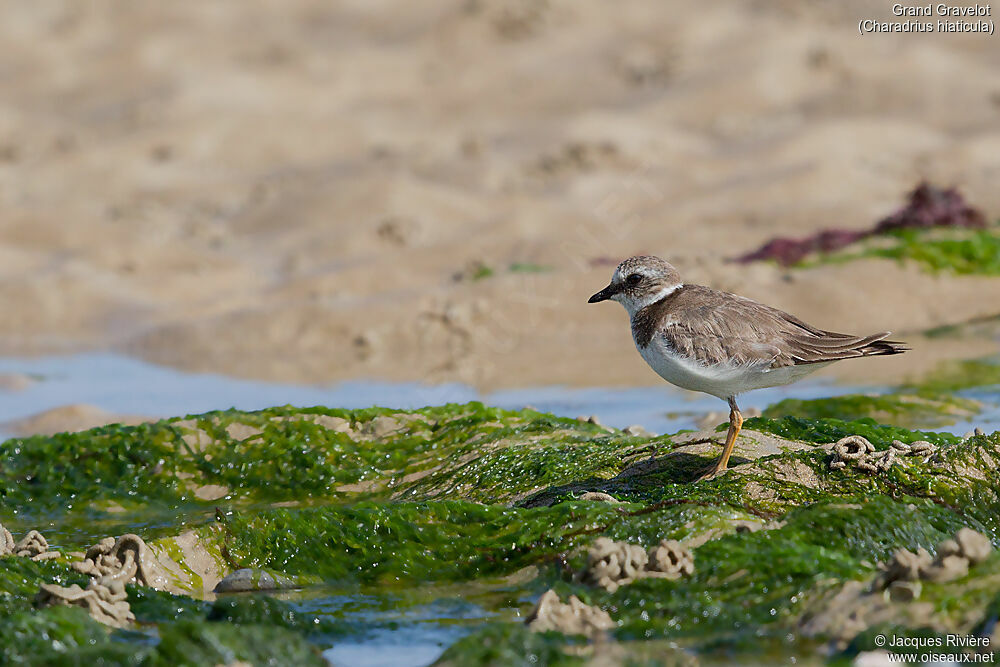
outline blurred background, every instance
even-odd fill
[[[1000,247],[1000,41],[984,34],[858,34],[861,19],[895,22],[889,2],[720,1],[468,0],[416,3],[397,0],[128,3],[35,1],[3,3],[0,44],[0,348],[9,419],[69,404],[48,428],[90,425],[108,418],[101,410],[151,415],[242,405],[242,395],[277,404],[293,385],[341,389],[302,396],[304,402],[428,403],[483,394],[515,403],[533,399],[528,387],[637,387],[662,384],[634,351],[625,314],[614,305],[587,306],[586,298],[606,284],[617,261],[632,254],[657,254],[676,264],[685,279],[744,294],[792,312],[822,328],[862,333],[887,329],[914,343],[915,352],[890,359],[834,365],[820,377],[860,385],[892,385],[920,378],[946,360],[996,355],[1000,284],[994,248]],[[797,265],[730,261],[777,237],[803,238],[826,229],[866,230],[906,206],[908,194],[922,181],[956,190],[985,220],[985,230],[931,230],[938,236],[867,239],[831,256],[813,255]],[[203,384],[198,403],[172,402],[154,391],[174,371],[234,378],[229,390]],[[920,248],[943,241],[960,243],[952,254],[922,256]],[[597,405],[610,394],[590,391],[587,404],[568,402],[564,411]],[[923,335],[972,321],[972,334]],[[375,381],[367,393],[339,382]],[[419,383],[395,394],[393,382]]]

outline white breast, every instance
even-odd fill
[[[679,387],[716,396],[724,400],[750,390],[787,384],[793,382],[826,365],[825,363],[771,368],[768,363],[750,364],[722,364],[709,366],[692,359],[680,356],[673,351],[662,337],[656,335],[647,347],[637,346],[639,353],[650,367],[663,379]]]

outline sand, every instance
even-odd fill
[[[862,228],[897,209],[919,179],[957,187],[993,220],[1000,214],[1000,38],[978,35],[858,35],[860,18],[889,20],[891,3],[677,2],[570,0],[464,0],[451,2],[254,0],[202,3],[97,2],[39,2],[8,5],[0,26],[0,306],[0,355],[31,355],[106,348],[187,369],[282,381],[325,382],[354,378],[468,382],[482,389],[540,384],[607,385],[657,382],[633,350],[624,313],[614,304],[587,305],[587,297],[605,285],[617,260],[636,253],[658,254],[677,264],[685,279],[759,298],[825,328],[855,332],[893,330],[899,335],[1000,312],[1000,283],[994,278],[957,278],[877,260],[797,271],[727,262],[775,235],[803,235],[827,226]],[[931,348],[918,340],[916,353],[878,362],[844,362],[823,372],[898,377],[920,372],[943,356],[989,350],[989,343]],[[481,265],[494,275],[472,280]]]

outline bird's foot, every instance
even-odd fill
[[[697,477],[692,481],[697,482],[710,480],[715,478],[725,472],[728,468],[714,464],[701,471]]]

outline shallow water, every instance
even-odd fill
[[[690,427],[707,412],[726,410],[724,403],[712,397],[692,394],[667,386],[624,388],[597,388],[535,387],[484,394],[459,384],[429,386],[413,383],[349,382],[325,386],[290,385],[237,379],[216,375],[187,373],[108,353],[34,359],[0,359],[0,372],[29,375],[35,382],[20,390],[0,390],[0,422],[8,422],[63,405],[87,403],[116,414],[166,417],[234,407],[248,411],[283,404],[302,406],[320,405],[353,408],[381,405],[408,409],[433,404],[479,400],[502,407],[519,408],[527,405],[563,416],[595,415],[605,424],[618,427],[639,424],[654,432],[667,433]],[[334,617],[346,623],[346,634],[330,639],[334,646],[323,654],[333,664],[373,667],[384,665],[425,665],[435,661],[450,644],[488,620],[513,620],[527,611],[538,592],[498,582],[495,586],[477,584],[436,590],[433,586],[374,594],[358,594],[322,588],[279,594],[306,612]],[[886,391],[887,387],[838,385],[814,378],[791,386],[758,391],[740,400],[742,408],[761,408],[785,398],[818,398],[850,393]],[[990,430],[1000,428],[1000,387],[965,390],[961,395],[982,401],[985,409],[973,419],[943,428],[961,434],[977,426]]]
[[[336,591],[327,591],[322,588],[280,595],[305,612],[349,622],[351,629],[345,636],[333,638],[334,646],[323,653],[333,665],[350,665],[358,667],[391,667],[397,665],[426,665],[436,660],[446,648],[487,620],[514,620],[522,614],[519,606],[530,606],[534,596],[501,583],[494,586],[458,587],[452,586],[437,588],[433,586],[386,593],[345,595]]]
[[[220,375],[188,373],[113,354],[85,354],[73,356],[30,359],[0,358],[0,373],[24,374],[37,381],[23,390],[0,390],[0,438],[10,437],[1,424],[67,404],[90,404],[115,414],[166,417],[230,408],[252,410],[287,404],[300,407],[320,405],[353,409],[378,405],[409,409],[451,402],[478,400],[501,407],[518,409],[527,405],[562,416],[596,415],[604,424],[622,428],[636,423],[655,433],[670,433],[693,426],[704,413],[728,411],[725,403],[713,397],[680,390],[663,383],[650,387],[604,388],[533,387],[483,394],[462,384],[431,385],[369,381],[356,381],[327,385],[295,385],[232,378]],[[740,399],[742,409],[761,408],[788,397],[810,399],[853,393],[886,391],[884,386],[839,385],[820,379],[807,379],[794,385],[756,391]],[[996,387],[961,393],[988,403],[986,412],[974,420],[944,428],[961,434],[976,426],[1000,426],[1000,396]]]

